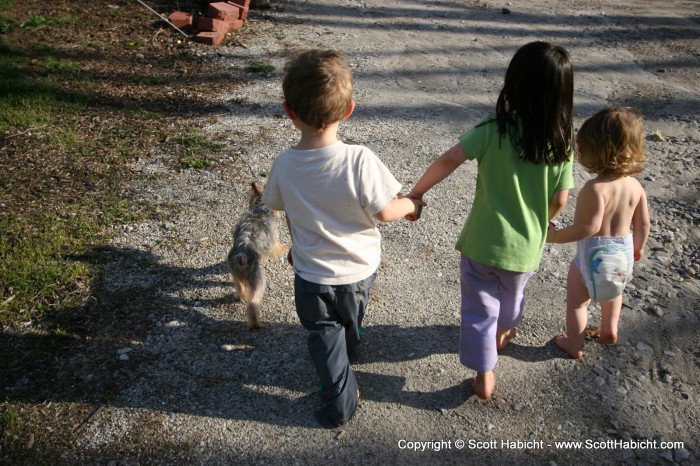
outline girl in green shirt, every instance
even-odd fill
[[[477,373],[470,385],[479,398],[489,399],[495,387],[494,367],[497,361],[497,351],[504,348],[515,335],[517,326],[522,316],[525,284],[539,265],[546,238],[548,221],[564,208],[568,198],[568,190],[573,187],[572,169],[573,159],[572,143],[573,69],[568,52],[562,47],[544,42],[532,42],[520,48],[510,62],[496,106],[496,111],[461,136],[458,143],[433,162],[407,197],[422,199],[424,194],[448,176],[466,160],[476,160],[478,164],[476,190],[472,208],[455,247],[461,254],[461,311],[460,362]],[[408,215],[408,220],[417,220],[419,215]]]

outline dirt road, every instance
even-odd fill
[[[698,180],[700,169],[700,30],[697,1],[644,2],[566,1],[484,1],[312,0],[275,2],[271,11],[251,15],[255,39],[244,48],[230,43],[219,48],[194,46],[193,51],[217,61],[232,80],[227,112],[207,118],[208,130],[227,144],[227,155],[206,171],[171,171],[161,161],[169,155],[155,153],[135,168],[159,180],[133,187],[141,195],[181,206],[182,214],[168,222],[131,225],[114,241],[115,259],[102,277],[107,291],[116,295],[136,290],[151,296],[142,311],[150,333],[118,354],[131,378],[119,397],[88,420],[75,447],[66,453],[66,461],[117,464],[353,463],[566,464],[578,463],[693,464],[700,462],[700,391]],[[563,329],[566,269],[574,247],[547,246],[542,266],[528,286],[528,299],[517,339],[499,356],[496,393],[491,401],[478,401],[463,383],[472,374],[458,363],[458,272],[454,242],[471,206],[477,166],[469,163],[429,193],[423,218],[414,225],[404,221],[381,225],[384,257],[372,296],[364,341],[356,371],[364,400],[353,420],[342,429],[324,430],[315,425],[316,379],[306,352],[305,334],[294,313],[291,269],[282,261],[271,264],[264,308],[265,330],[253,332],[246,330],[243,304],[233,302],[233,290],[223,261],[230,244],[230,231],[243,207],[249,181],[262,181],[275,156],[294,141],[296,134],[281,108],[283,65],[292,51],[315,46],[345,51],[355,73],[357,110],[341,127],[340,138],[372,147],[408,191],[431,161],[456,142],[457,136],[493,109],[506,67],[516,48],[532,40],[554,41],[570,50],[576,68],[575,111],[577,125],[597,110],[610,103],[635,106],[645,114],[651,164],[641,179],[649,195],[653,226],[647,257],[638,267],[623,310],[619,345],[607,348],[587,341],[584,360],[570,361],[550,341]],[[255,77],[244,66],[255,60],[272,64],[275,70]],[[571,222],[576,190],[560,222]],[[588,176],[577,167],[574,174],[579,188]],[[592,324],[600,317],[593,309]]]

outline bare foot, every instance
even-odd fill
[[[583,351],[580,349],[575,349],[571,348],[568,338],[565,334],[561,334],[555,338],[555,344],[562,350],[568,354],[571,358],[578,359],[583,356]]]
[[[612,333],[608,335],[604,334],[600,326],[590,327],[585,330],[586,335],[591,338],[596,339],[598,343],[605,345],[615,345],[617,341],[617,335]]]
[[[498,329],[496,338],[497,342],[497,350],[503,350],[509,343],[513,339],[514,339],[517,334],[517,328],[513,328],[511,329],[502,331]]]
[[[490,399],[492,395],[493,391],[495,387],[495,380],[494,376],[493,371],[482,373],[478,372],[475,378],[471,379],[470,385],[472,389],[479,398],[486,400]]]
[[[605,335],[601,334],[597,340],[598,343],[605,345],[615,345],[617,341],[617,336],[615,335]]]

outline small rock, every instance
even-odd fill
[[[335,439],[338,440],[342,440],[346,438],[347,436],[347,435],[346,431],[342,430],[336,435]]]
[[[646,343],[642,341],[638,341],[635,347],[638,351],[647,351],[652,349],[652,347]]]
[[[668,384],[673,382],[673,378],[668,374],[667,374],[662,378],[662,382]]]
[[[673,455],[676,462],[682,462],[688,460],[690,455],[688,451],[684,448],[674,449],[674,455]]]
[[[185,324],[176,320],[174,320],[166,323],[163,325],[167,328],[176,328],[183,327]]]
[[[654,141],[661,142],[665,142],[666,138],[661,132],[657,130],[649,135],[650,139]]]
[[[117,349],[117,354],[122,355],[126,354],[134,350],[130,347],[125,347],[118,350]]]
[[[674,461],[673,457],[673,453],[669,450],[661,453],[659,456],[664,459],[670,462],[672,462]]]
[[[605,385],[605,380],[601,377],[599,376],[595,378],[595,381],[596,385],[601,386]]]

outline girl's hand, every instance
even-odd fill
[[[549,222],[549,226],[548,226],[546,242],[549,243],[555,243],[554,239],[557,230],[555,226],[552,222]]]

